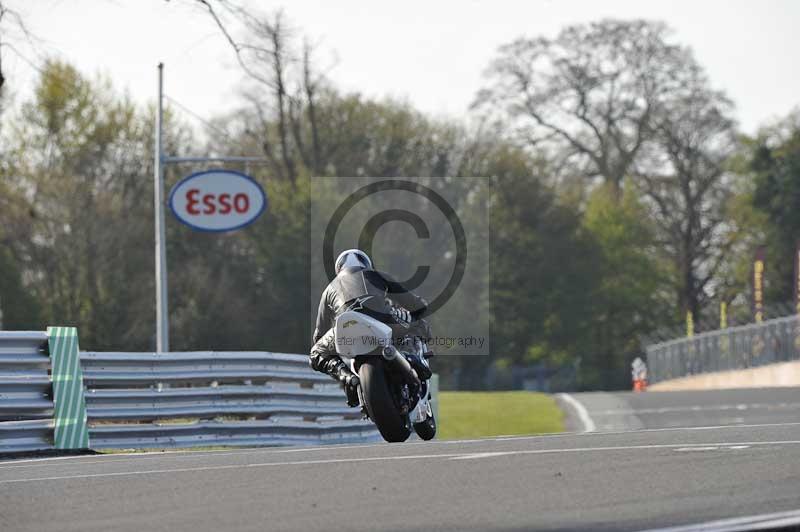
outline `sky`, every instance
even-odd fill
[[[675,31],[674,41],[691,46],[716,88],[726,91],[736,104],[738,121],[745,132],[754,133],[758,127],[786,115],[800,104],[800,76],[796,56],[800,48],[800,1],[792,0],[551,0],[472,0],[406,1],[304,0],[281,1],[261,0],[249,2],[264,12],[282,8],[295,31],[317,44],[318,62],[337,86],[373,97],[392,96],[409,102],[424,112],[443,117],[464,117],[475,94],[482,86],[482,74],[499,46],[521,36],[554,36],[563,26],[607,17],[656,19],[666,21]],[[165,63],[165,93],[206,120],[237,105],[243,79],[232,52],[211,19],[189,0],[2,0],[22,14],[32,32],[42,40],[35,47],[19,46],[27,61],[4,49],[4,70],[20,101],[28,95],[37,71],[30,65],[43,55],[53,55],[70,62],[86,74],[108,74],[116,86],[141,102],[155,101],[158,62]]]

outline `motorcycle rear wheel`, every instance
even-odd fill
[[[384,439],[388,442],[404,442],[410,435],[410,428],[407,422],[407,416],[402,415],[395,403],[388,381],[383,360],[376,358],[364,362],[359,369],[359,376],[368,414],[376,425]]]

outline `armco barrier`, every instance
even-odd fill
[[[261,352],[193,352],[165,353],[79,352],[75,328],[49,328],[47,332],[0,332],[0,454],[55,449],[158,448],[220,445],[235,446],[375,442],[382,440],[372,422],[361,419],[359,410],[346,407],[343,393],[332,379],[309,369],[307,356]]]
[[[52,419],[54,406],[51,396],[51,384],[49,376],[50,361],[47,348],[48,338],[46,332],[2,332],[0,336],[0,422],[42,419]]]
[[[53,448],[53,427],[54,403],[52,399],[52,386],[49,375],[50,365],[47,332],[0,332],[0,453],[44,450]]]
[[[52,420],[25,420],[21,421],[8,421],[0,422],[0,454],[48,450],[53,449],[53,424]]]
[[[70,327],[50,327],[47,332],[0,332],[0,453],[35,451],[55,449],[88,449],[88,438],[77,334],[77,329]]]
[[[85,352],[81,355],[85,386],[91,448],[156,448],[219,445],[234,446],[369,442],[381,440],[372,422],[360,419],[360,411],[345,406],[343,393],[331,379],[310,369],[307,357],[302,355],[254,352],[111,353]]]

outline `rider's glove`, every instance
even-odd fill
[[[425,340],[426,342],[432,340],[432,332],[431,327],[428,321],[424,319],[420,319],[413,322],[411,327],[411,331],[417,336]]]

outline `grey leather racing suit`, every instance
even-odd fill
[[[392,307],[398,306],[410,313],[410,321],[421,320],[427,309],[427,303],[424,299],[409,291],[387,274],[371,269],[348,268],[341,271],[329,284],[323,292],[320,300],[313,337],[313,346],[310,353],[310,363],[312,368],[337,378],[336,372],[344,365],[336,352],[333,327],[337,316],[348,310],[357,310],[390,325],[397,336],[402,331],[393,318]]]

